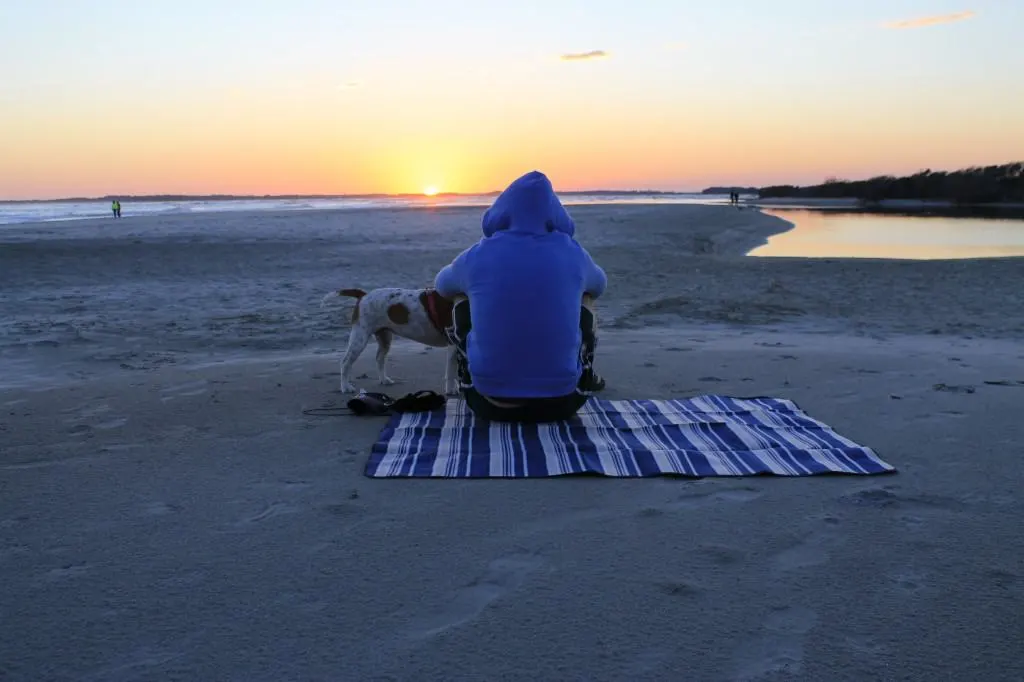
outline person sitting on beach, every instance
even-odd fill
[[[575,224],[555,193],[547,176],[535,170],[513,181],[482,216],[483,239],[461,253],[436,276],[435,287],[440,295],[455,301],[449,337],[457,349],[460,387],[473,414],[490,421],[541,422],[566,420],[579,410],[593,392],[604,388],[604,380],[592,370],[596,339],[596,320],[592,303],[606,291],[607,275],[574,238]]]

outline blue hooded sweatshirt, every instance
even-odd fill
[[[585,292],[596,298],[604,293],[608,278],[583,247],[574,240],[575,225],[544,174],[534,171],[515,180],[482,216],[483,238],[458,256],[436,276],[435,287],[442,296],[466,295],[471,305],[472,327],[467,340],[468,363],[475,389],[482,395],[498,398],[544,398],[573,394],[582,371],[580,317],[581,300]]]

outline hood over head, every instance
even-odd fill
[[[512,182],[498,197],[484,215],[482,221],[482,230],[485,237],[492,237],[497,231],[507,230],[511,232],[542,234],[548,232],[559,231],[573,238],[575,229],[574,222],[556,195],[548,178],[540,171],[531,171]]]

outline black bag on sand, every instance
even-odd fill
[[[384,393],[368,392],[361,390],[357,396],[348,401],[347,406],[356,416],[387,416],[397,413],[433,411],[444,407],[446,403],[446,397],[434,391],[424,390],[408,394],[397,399],[393,399]]]

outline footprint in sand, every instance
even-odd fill
[[[130,654],[123,662],[109,666],[79,679],[86,682],[115,679],[136,679],[147,677],[146,673],[153,672],[169,663],[185,656],[185,652],[161,652],[145,647]]]
[[[992,568],[985,572],[985,577],[994,585],[1001,588],[1008,589],[1015,587],[1020,580],[1020,575],[1013,571],[1003,568]]]
[[[804,651],[804,638],[815,626],[818,620],[816,612],[807,608],[790,606],[776,609],[766,618],[760,634],[739,647],[734,655],[735,663],[734,671],[729,679],[739,681],[757,680],[777,674],[798,675],[802,670]]]
[[[545,534],[560,533],[584,524],[619,516],[616,512],[601,508],[591,508],[571,511],[555,516],[547,517],[535,522],[518,526],[516,536],[526,537],[541,533]]]
[[[910,418],[915,422],[930,422],[936,425],[948,424],[952,420],[959,420],[968,416],[963,412],[956,410],[943,410],[941,411],[927,412],[917,414]],[[931,424],[924,428],[934,428]]]
[[[282,515],[297,513],[299,510],[296,506],[282,502],[273,502],[267,504],[257,512],[240,520],[230,524],[227,529],[224,529],[219,532],[229,532],[233,529],[240,529],[248,526],[266,521]]]
[[[722,503],[745,503],[761,497],[763,493],[758,488],[744,487],[688,493],[676,499],[663,504],[648,504],[635,511],[635,515],[641,518],[657,518],[667,513]],[[610,518],[622,516],[622,512],[613,511],[603,508],[591,508],[571,511],[563,514],[520,526],[517,535],[528,536],[539,533],[561,532],[580,525]],[[694,487],[705,486],[709,484],[696,481],[688,485]]]
[[[63,410],[63,414],[71,414],[78,418],[87,418],[96,417],[111,411],[110,405],[106,403],[87,403],[87,404],[72,408]],[[66,420],[67,423],[73,420]]]
[[[176,572],[169,576],[160,580],[158,584],[163,587],[170,587],[177,588],[197,586],[208,580],[208,573],[203,570],[192,570],[190,571]]]
[[[715,563],[721,566],[732,565],[740,562],[745,558],[746,554],[742,551],[726,545],[714,544],[700,544],[697,549],[700,553],[705,555]]]
[[[259,512],[247,518],[242,522],[246,524],[261,522],[272,518],[286,514],[294,513],[299,510],[289,503],[274,502],[267,505]]]
[[[87,563],[80,562],[79,563],[67,564],[58,568],[51,569],[45,573],[44,578],[49,581],[56,581],[70,579],[77,577],[88,571]]]
[[[661,510],[670,511],[699,507],[723,502],[732,503],[745,503],[760,498],[763,494],[760,489],[749,486],[734,488],[707,492],[691,493],[682,496],[673,501],[659,507]]]
[[[162,516],[177,513],[183,510],[182,506],[161,501],[154,501],[147,504],[144,510],[144,514],[148,516]]]
[[[7,559],[28,554],[30,551],[28,547],[24,545],[9,545],[7,546],[0,547],[0,563],[4,562]]]
[[[665,581],[656,583],[655,584],[656,589],[663,594],[672,597],[694,597],[700,595],[704,590],[692,584],[682,581]]]
[[[208,383],[205,379],[200,381],[189,382],[168,387],[162,391],[161,402],[168,402],[177,398],[184,397],[192,397],[204,394],[208,392]]]
[[[948,385],[944,383],[938,383],[933,386],[933,390],[937,391],[964,394],[972,394],[976,392],[975,387],[968,385]]]
[[[120,444],[111,444],[103,446],[99,451],[102,453],[122,452],[148,447],[148,445],[141,443],[122,443]]]
[[[100,423],[94,425],[95,428],[101,430],[111,430],[123,427],[128,421],[128,417],[122,417],[113,419]]]
[[[822,565],[830,561],[830,554],[829,550],[841,544],[841,537],[836,533],[826,530],[819,530],[813,532],[775,556],[771,562],[772,573],[779,574]]]
[[[366,510],[363,505],[351,502],[341,502],[322,506],[323,510],[334,516],[345,518],[350,518],[362,515]]]
[[[877,663],[879,658],[887,654],[888,650],[886,646],[870,636],[857,636],[848,636],[843,639],[843,644],[850,652],[856,656],[865,658],[873,663]]]
[[[882,509],[896,509],[921,512],[953,512],[962,511],[966,505],[962,500],[939,495],[925,494],[909,494],[901,491],[898,485],[866,487],[845,495],[840,496],[838,500],[843,503],[864,507],[872,507]]]
[[[455,592],[448,604],[433,615],[416,620],[405,634],[406,638],[416,641],[428,639],[465,624],[479,616],[488,606],[521,586],[530,574],[543,565],[544,561],[539,555],[521,553],[509,555],[492,561],[485,572],[470,584]]]
[[[637,654],[628,665],[625,671],[629,678],[634,678],[638,676],[651,674],[660,669],[664,668],[671,658],[671,653],[665,650],[653,649],[648,649]]]
[[[909,594],[914,594],[927,589],[928,575],[923,572],[911,570],[906,570],[889,575],[894,587],[897,591]]]
[[[251,486],[252,489],[291,492],[297,493],[308,489],[313,486],[309,481],[298,479],[293,479],[281,478],[271,481],[262,481]]]
[[[329,602],[311,595],[299,592],[287,591],[279,594],[276,600],[277,605],[288,607],[304,613],[318,613],[330,606]]]

